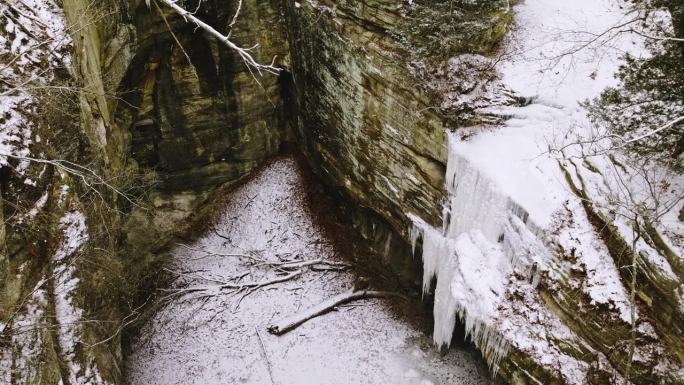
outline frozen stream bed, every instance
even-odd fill
[[[238,283],[259,282],[283,275],[273,268],[253,263],[247,258],[226,254],[240,254],[273,261],[287,259],[344,261],[350,250],[324,223],[334,211],[318,193],[312,193],[306,173],[295,159],[287,157],[274,160],[247,182],[234,190],[224,206],[222,215],[213,227],[191,244],[179,246],[173,251],[169,269],[177,273],[177,277],[164,294],[168,299],[145,324],[133,343],[127,359],[127,374],[130,385],[213,384],[421,384],[445,384],[476,385],[493,383],[478,354],[468,347],[454,347],[442,357],[431,343],[430,322],[425,316],[419,301],[386,300],[372,299],[354,302],[310,321],[282,336],[271,335],[266,330],[267,324],[297,312],[351,288],[357,278],[353,267],[341,270],[329,270],[324,267],[301,269],[302,273],[293,279],[265,287],[245,296],[247,291],[217,290],[218,282],[247,273]],[[177,294],[174,289],[202,287],[207,290]],[[375,289],[386,289],[374,284]]]

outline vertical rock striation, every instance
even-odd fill
[[[373,242],[392,268],[420,276],[410,256],[411,240],[423,257],[424,289],[429,292],[435,275],[435,342],[449,345],[455,321],[461,320],[493,367],[506,380],[516,384],[604,384],[620,382],[625,366],[625,338],[630,333],[621,308],[607,299],[596,302],[584,286],[593,279],[627,279],[604,265],[605,259],[582,259],[551,237],[599,245],[596,250],[619,261],[625,246],[601,214],[592,213],[587,195],[582,197],[589,218],[578,215],[580,205],[566,204],[569,220],[552,229],[541,229],[518,204],[457,152],[452,145],[470,134],[452,129],[499,122],[503,117],[476,112],[479,107],[530,104],[501,86],[487,56],[497,49],[514,15],[509,1],[363,0],[244,0],[236,19],[237,1],[204,0],[196,15],[243,46],[259,45],[252,51],[258,60],[284,67],[281,77],[254,77],[235,54],[169,10],[139,0],[111,1],[63,0],[54,15],[65,18],[70,42],[65,49],[66,63],[51,63],[47,50],[30,65],[51,68],[56,75],[39,84],[73,89],[60,114],[21,115],[20,132],[10,133],[24,155],[86,164],[126,195],[98,185],[94,191],[84,180],[54,165],[1,159],[0,285],[2,292],[0,377],[10,383],[121,383],[121,331],[133,317],[160,259],[153,252],[203,214],[197,209],[287,145],[297,145],[323,180],[358,208],[353,214],[360,234]],[[682,276],[662,281],[654,269],[645,269],[640,297],[650,304],[638,339],[656,355],[641,356],[634,368],[637,383],[682,383],[681,304],[676,304]],[[654,231],[653,244],[677,267],[680,258]],[[6,35],[15,30],[4,22],[0,42],[15,50]],[[16,105],[0,119],[1,131],[20,108]],[[601,234],[583,232],[589,222],[600,227]],[[184,8],[196,9],[198,1],[180,0]],[[569,183],[579,196],[585,192]],[[30,333],[8,333],[24,328]]]

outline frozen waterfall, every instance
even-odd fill
[[[446,177],[448,196],[443,208],[443,225],[441,229],[431,226],[418,216],[410,214],[413,225],[411,232],[414,251],[418,238],[422,238],[423,280],[423,290],[428,293],[433,276],[437,279],[433,312],[435,321],[433,340],[439,346],[448,346],[451,341],[457,314],[465,325],[466,332],[481,350],[494,370],[508,349],[506,341],[498,334],[493,326],[495,313],[498,305],[504,298],[509,275],[515,271],[526,275],[536,284],[537,278],[536,273],[549,254],[542,231],[530,220],[527,212],[499,189],[495,183],[480,172],[471,162],[458,154],[456,135],[449,134],[449,153]]]

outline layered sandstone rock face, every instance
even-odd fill
[[[259,77],[258,84],[241,60],[213,39],[202,33],[193,33],[195,26],[185,22],[167,9],[163,9],[165,21],[154,7],[149,12],[144,4],[133,10],[137,35],[136,52],[122,87],[131,89],[133,93],[125,98],[138,108],[130,112],[131,118],[128,128],[132,136],[132,156],[143,166],[157,169],[162,176],[164,190],[171,191],[206,188],[230,181],[246,174],[263,159],[276,153],[287,138],[281,94],[280,79],[274,76]],[[197,16],[231,36],[238,43],[246,46],[259,45],[253,54],[266,62],[274,58],[280,67],[288,61],[287,41],[278,2],[244,1],[237,21],[232,23],[236,5],[229,2],[210,2],[201,7]],[[174,30],[178,42],[169,34],[169,27]]]
[[[463,117],[446,115],[442,107],[442,90],[432,86],[443,67],[444,57],[467,52],[488,53],[501,39],[511,18],[506,2],[476,2],[450,16],[446,6],[437,3],[414,6],[393,1],[339,2],[320,1],[288,6],[287,10],[295,100],[295,128],[304,149],[328,180],[350,195],[361,205],[371,207],[397,229],[406,228],[405,213],[411,211],[423,214],[432,220],[441,217],[440,200],[443,196],[447,156],[445,124]],[[451,36],[453,41],[439,36]]]
[[[25,101],[10,104],[4,94],[2,104],[13,119],[3,119],[2,128],[11,149],[21,156],[45,160],[64,159],[87,166],[85,178],[60,165],[3,157],[3,199],[15,204],[3,207],[3,218],[10,218],[2,228],[2,326],[7,337],[3,340],[1,378],[8,383],[121,383],[121,327],[138,315],[134,303],[148,295],[138,292],[156,279],[152,267],[160,258],[150,251],[166,243],[171,235],[189,226],[188,218],[198,213],[199,204],[207,200],[214,188],[240,179],[265,159],[277,153],[287,139],[279,78],[271,76],[260,78],[259,84],[231,52],[170,13],[134,0],[123,2],[66,0],[60,3],[25,1],[1,5],[13,17],[3,22],[3,78],[10,86],[36,80],[42,91],[10,94]],[[261,43],[257,56],[269,59],[276,55],[279,66],[287,61],[287,42],[277,3],[245,1],[232,37],[243,44]],[[202,17],[227,32],[237,4],[204,3]]]
[[[623,268],[630,246],[593,206],[580,185],[571,186],[583,199],[583,206],[568,206],[583,218],[558,225],[555,235],[527,220],[530,215],[502,191],[477,185],[484,177],[451,152],[452,130],[499,122],[503,117],[478,113],[475,109],[492,106],[522,106],[530,102],[501,87],[487,57],[495,55],[515,13],[508,1],[279,0],[245,0],[233,25],[237,1],[203,1],[197,15],[243,46],[259,45],[253,52],[262,63],[273,60],[284,69],[280,77],[252,75],[235,54],[167,9],[136,0],[116,2],[64,0],[54,16],[64,18],[73,46],[67,72],[59,75],[78,86],[71,129],[58,138],[35,128],[27,150],[36,157],[47,155],[35,143],[37,134],[53,146],[65,142],[78,143],[60,156],[85,161],[108,180],[121,180],[126,191],[143,198],[139,207],[104,187],[105,195],[95,197],[79,179],[52,167],[44,174],[38,166],[2,185],[4,202],[23,201],[44,220],[36,230],[8,220],[0,232],[5,257],[0,261],[4,278],[2,326],[27,328],[56,320],[58,332],[36,332],[2,342],[3,376],[10,383],[105,383],[121,383],[121,330],[153,281],[149,275],[160,262],[154,251],[204,213],[197,208],[215,199],[222,186],[230,185],[286,146],[297,146],[306,156],[315,172],[338,194],[357,208],[353,213],[359,234],[373,242],[389,267],[413,280],[421,273],[412,259],[411,240],[432,265],[425,270],[437,274],[437,298],[451,287],[437,266],[449,240],[448,228],[461,226],[451,217],[470,208],[461,181],[479,186],[471,203],[485,211],[496,205],[516,226],[514,231],[500,223],[507,238],[517,233],[524,242],[546,248],[550,264],[504,274],[506,293],[491,323],[481,318],[470,323],[475,341],[493,367],[506,381],[518,384],[607,384],[623,382],[630,325],[613,304],[597,303],[582,290],[593,271],[551,237],[563,234],[600,243],[604,258]],[[646,320],[638,331],[639,344],[648,348],[632,368],[634,383],[682,383],[681,257],[652,230],[653,249],[675,268],[671,276],[645,258],[639,282],[640,313]],[[457,310],[466,324],[481,303],[476,299],[469,303],[452,303],[443,316],[448,320],[436,341],[446,344]],[[27,177],[40,176],[34,190],[13,188]],[[4,218],[15,218],[19,209],[3,204]],[[512,334],[538,337],[524,346]],[[595,226],[598,232],[587,237],[585,222]],[[617,281],[630,279],[621,269]],[[494,196],[488,203],[476,200],[484,196]],[[472,252],[472,260],[489,256]],[[181,1],[190,10],[197,2]],[[79,342],[69,348],[67,340]],[[82,322],[97,319],[111,322]]]

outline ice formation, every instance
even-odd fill
[[[548,254],[540,229],[530,220],[526,211],[499,190],[497,185],[481,173],[467,160],[457,153],[454,136],[449,134],[449,154],[446,177],[448,196],[443,212],[443,225],[441,229],[434,228],[415,215],[410,215],[413,222],[412,237],[414,244],[422,236],[422,255],[424,267],[423,290],[428,293],[433,276],[436,280],[434,315],[435,323],[433,339],[437,345],[450,345],[457,314],[465,325],[466,332],[483,352],[492,367],[496,369],[499,359],[506,354],[507,344],[502,336],[490,327],[497,308],[505,293],[508,276],[515,270],[525,274],[536,284],[536,273]]]
[[[581,341],[544,305],[535,288],[542,272],[552,282],[564,282],[586,293],[592,305],[606,304],[618,322],[629,322],[628,299],[616,268],[605,246],[594,232],[576,196],[572,194],[558,168],[558,161],[550,156],[541,156],[550,145],[548,139],[559,132],[571,132],[591,126],[578,102],[594,97],[606,87],[614,84],[613,74],[621,60],[616,52],[602,52],[604,59],[596,63],[596,51],[588,50],[577,53],[571,63],[560,61],[557,70],[548,70],[539,58],[572,48],[576,42],[557,39],[560,33],[575,30],[580,23],[586,23],[583,28],[601,31],[622,20],[622,11],[609,1],[581,1],[561,4],[552,0],[541,0],[516,7],[518,30],[505,44],[520,49],[521,54],[516,59],[504,61],[498,65],[503,89],[527,100],[529,104],[493,103],[479,111],[486,115],[505,119],[504,127],[497,130],[483,130],[475,126],[466,141],[453,133],[447,133],[449,150],[445,180],[447,196],[443,211],[441,228],[435,228],[418,216],[409,214],[412,224],[411,236],[415,249],[418,238],[422,238],[422,255],[424,268],[423,289],[429,292],[433,277],[437,279],[434,310],[435,326],[433,338],[437,346],[450,344],[457,314],[494,371],[511,346],[524,351],[546,367],[553,368],[569,383],[580,383],[587,369],[586,363],[564,354],[547,337],[553,335],[564,341]],[[569,269],[580,269],[587,274],[579,283],[565,276]],[[572,253],[572,262],[563,260],[558,251]],[[621,43],[638,48],[629,40]]]

